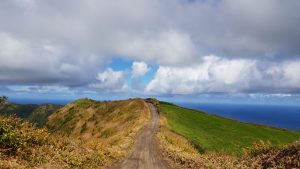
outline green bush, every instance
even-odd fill
[[[11,117],[1,116],[0,117],[0,148],[3,152],[8,153],[13,153],[21,149],[38,145],[42,145],[46,143],[47,142],[48,134],[46,130],[42,129],[37,129],[33,126],[31,125],[27,122],[22,122],[19,118],[10,116]]]
[[[90,99],[84,98],[81,99],[79,99],[74,102],[74,103],[78,104],[76,105],[83,109],[87,109],[91,104],[92,106],[92,103],[96,102]]]

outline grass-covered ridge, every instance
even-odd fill
[[[150,114],[149,109],[146,103],[143,99],[132,99],[116,101],[97,101],[89,99],[79,99],[63,107],[49,117],[46,126],[52,133],[58,134],[69,137],[72,139],[81,140],[86,147],[96,147],[107,153],[107,156],[114,159],[118,159],[127,154],[131,145],[133,144],[136,133],[147,123],[150,118]]]
[[[71,103],[70,103],[56,112],[49,116],[46,126],[50,131],[68,136],[84,138],[106,138],[111,136],[120,134],[120,132],[126,132],[124,129],[133,130],[135,126],[149,117],[148,108],[144,100],[140,99],[133,99],[117,101],[97,101],[89,99],[79,99]]]
[[[225,153],[232,154],[242,154],[244,148],[250,147],[252,144],[261,140],[267,141],[268,139],[272,144],[277,145],[288,144],[300,139],[300,132],[289,131],[281,129],[259,125],[244,123],[229,119],[220,117],[215,115],[212,115],[198,111],[184,108],[174,105],[161,102],[159,105],[160,113],[167,118],[167,122],[170,129],[183,136],[196,145],[197,145],[200,150],[203,149],[208,151],[212,151]]]

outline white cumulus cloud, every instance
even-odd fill
[[[133,62],[132,67],[132,78],[137,78],[145,75],[150,69],[150,67],[148,67],[148,65],[144,62],[135,62],[137,61]]]
[[[122,71],[115,71],[110,68],[108,68],[103,72],[99,73],[97,77],[98,82],[97,83],[93,83],[89,85],[91,88],[97,90],[101,92],[122,92],[129,88],[125,82],[125,73]]]

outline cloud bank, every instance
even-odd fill
[[[209,1],[197,0],[134,0],[112,1],[96,0],[87,1],[81,0],[54,0],[50,1],[30,0],[2,0],[0,8],[0,84],[2,88],[13,85],[61,86],[70,89],[94,90],[104,92],[123,92],[130,87],[126,79],[135,78],[142,78],[149,70],[148,64],[159,66],[155,75],[144,88],[139,87],[140,92],[161,94],[228,93],[299,93],[300,41],[300,23],[299,0],[284,1],[280,0],[213,0]],[[133,61],[131,75],[126,76],[126,70],[117,70],[111,69],[109,63],[116,58]]]
[[[267,63],[270,65],[263,64],[254,60],[244,59],[227,59],[214,56],[207,56],[203,58],[202,62],[193,66],[181,67],[160,66],[156,73],[154,79],[150,82],[146,88],[146,91],[150,93],[165,94],[194,94],[217,93],[278,93],[282,92],[287,93],[300,93],[300,76],[298,76],[296,72],[300,72],[300,62]]]

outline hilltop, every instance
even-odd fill
[[[133,99],[118,101],[96,101],[89,99],[79,99],[65,106],[49,116],[46,126],[50,131],[64,135],[69,136],[85,139],[96,138],[103,138],[105,139],[114,136],[119,136],[123,134],[128,134],[128,132],[132,132],[138,125],[145,122],[150,116],[148,108],[144,100],[140,99]]]

